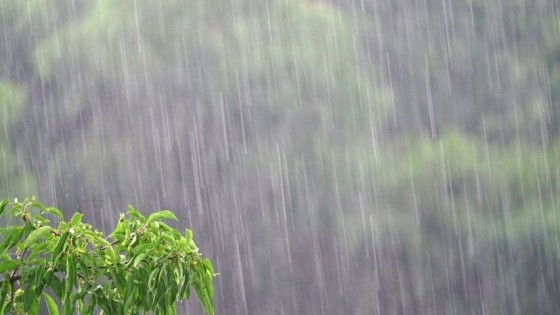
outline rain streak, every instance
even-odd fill
[[[512,0],[69,0],[0,0],[0,198],[34,196],[67,212],[82,211],[84,221],[109,232],[129,204],[146,213],[169,208],[181,219],[174,227],[192,229],[202,254],[214,261],[216,314],[560,314],[560,145],[560,1]],[[199,303],[190,301],[179,304],[178,314],[203,314]]]

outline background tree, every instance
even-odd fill
[[[0,69],[2,79],[24,92],[21,118],[7,129],[13,155],[42,182],[39,194],[64,209],[83,209],[102,228],[114,224],[112,211],[130,201],[144,208],[188,209],[177,214],[195,227],[222,275],[217,282],[217,311],[224,313],[363,313],[375,310],[378,314],[483,312],[490,313],[557,313],[557,251],[558,129],[557,99],[558,1],[414,1],[410,0],[318,1],[128,1],[35,1],[1,1],[2,36]]]
[[[14,197],[33,192],[36,188],[34,179],[31,175],[21,163],[21,156],[14,155],[11,149],[10,137],[13,129],[16,125],[17,119],[26,100],[26,93],[24,88],[11,83],[10,81],[0,81],[0,126],[2,130],[0,133],[0,162],[2,166],[0,169],[0,190],[9,197]]]

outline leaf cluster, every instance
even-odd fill
[[[159,211],[147,217],[129,205],[127,215],[122,214],[113,232],[106,236],[90,224],[82,222],[82,213],[75,213],[67,222],[59,209],[45,206],[33,198],[27,198],[23,202],[2,200],[0,204],[0,215],[11,219],[15,224],[0,228],[0,314],[39,314],[42,300],[51,314],[138,314],[142,313],[165,314],[176,314],[176,303],[181,300],[189,299],[193,287],[207,315],[213,313],[213,267],[211,262],[200,255],[189,229],[183,234],[166,224],[162,220],[178,220],[170,210]]]

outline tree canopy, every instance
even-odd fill
[[[558,1],[427,0],[423,1],[244,0],[222,1],[0,0],[0,123],[0,193],[11,196],[37,194],[69,212],[80,208],[101,229],[119,223],[113,212],[131,202],[144,209],[189,209],[176,213],[201,235],[200,243],[222,274],[216,286],[219,313],[366,313],[375,310],[379,313],[558,313],[558,229],[560,82]]]
[[[45,304],[49,314],[137,314],[148,312],[155,314],[177,314],[176,302],[190,298],[191,290],[195,290],[206,314],[214,314],[213,298],[214,290],[212,279],[214,275],[212,262],[201,257],[194,241],[192,231],[187,229],[184,234],[167,225],[163,220],[177,220],[176,216],[169,210],[155,212],[146,217],[129,205],[127,215],[121,214],[115,230],[107,235],[87,223],[82,222],[83,214],[77,212],[67,222],[59,209],[45,206],[33,198],[28,198],[21,202],[10,202],[6,199],[0,200],[0,215],[13,219],[14,223],[0,229],[0,255],[1,259],[0,270],[0,314],[39,314],[41,302]]]

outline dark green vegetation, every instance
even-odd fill
[[[0,314],[39,314],[42,300],[50,315],[95,314],[138,314],[150,311],[154,314],[177,314],[176,303],[180,300],[189,299],[193,287],[207,315],[213,313],[213,267],[210,261],[201,257],[195,244],[190,230],[185,230],[185,235],[165,224],[162,220],[178,220],[170,210],[156,212],[146,217],[129,205],[128,216],[121,215],[115,230],[107,236],[87,223],[82,222],[83,213],[75,213],[69,221],[64,220],[61,211],[53,207],[46,207],[32,198],[20,202],[10,202],[6,199],[0,200],[0,219],[15,222],[0,229]]]
[[[559,0],[205,0],[95,0],[0,0],[0,123],[0,192],[11,197],[34,194],[63,209],[83,211],[95,226],[114,226],[118,217],[111,210],[125,208],[128,201],[144,209],[189,209],[176,214],[200,235],[199,245],[222,272],[216,283],[216,312],[223,314],[372,314],[560,314],[560,155],[560,23]]]

